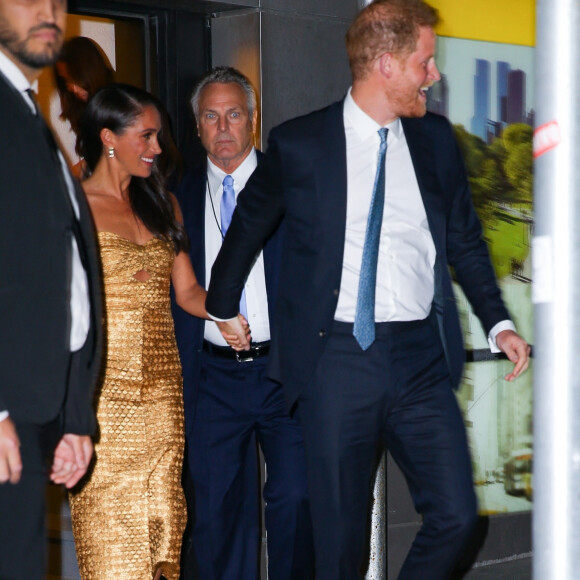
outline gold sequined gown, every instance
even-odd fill
[[[107,324],[107,353],[105,379],[96,397],[99,434],[92,474],[81,490],[70,497],[72,521],[80,572],[83,580],[150,580],[160,567],[167,580],[178,580],[181,542],[186,520],[185,502],[181,486],[181,473],[184,439],[181,371],[170,309],[169,283],[174,257],[173,246],[166,241],[154,238],[141,246],[112,233],[101,232],[98,234],[104,276]]]

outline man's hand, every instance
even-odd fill
[[[64,434],[56,448],[50,478],[55,484],[64,484],[66,488],[70,489],[81,479],[86,472],[93,452],[93,445],[90,437],[72,434]]]
[[[20,452],[20,443],[13,421],[8,417],[0,422],[0,484],[4,484],[8,481],[14,485],[19,482],[22,470],[22,464]]]
[[[251,336],[248,321],[239,313],[237,318],[226,321],[215,321],[224,338],[233,349],[237,351],[245,350],[249,350],[250,346]]]
[[[515,366],[512,372],[505,376],[505,380],[512,381],[525,371],[528,367],[529,361],[530,348],[525,340],[512,330],[505,330],[496,335],[496,343],[498,348],[505,353],[509,360],[513,362]]]

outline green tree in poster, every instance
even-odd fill
[[[507,127],[501,137],[495,139],[487,146],[480,137],[469,134],[461,124],[454,127],[460,150],[464,158],[471,186],[474,205],[482,223],[485,238],[488,243],[493,264],[498,278],[518,273],[529,252],[529,228],[532,197],[532,128],[524,124],[515,124]]]
[[[506,177],[513,188],[517,198],[517,202],[528,204],[532,204],[533,170],[532,139],[533,136],[531,127],[524,124],[514,124],[506,128],[502,137],[508,155],[504,165]]]

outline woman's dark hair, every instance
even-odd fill
[[[65,41],[58,59],[53,68],[55,80],[61,103],[61,118],[70,122],[73,132],[78,136],[81,118],[89,98],[99,89],[113,82],[113,71],[106,57],[98,45],[87,37],[77,36]],[[87,98],[83,100],[70,89],[71,83],[76,85],[86,92]],[[76,150],[79,155],[79,143],[77,138]]]
[[[165,188],[166,173],[159,170],[174,164],[160,158],[167,156],[166,149],[174,155],[176,151],[170,132],[164,107],[154,96],[143,90],[127,84],[111,84],[99,90],[89,101],[82,118],[80,129],[80,148],[86,164],[85,177],[91,176],[102,156],[106,154],[100,135],[103,128],[107,128],[117,135],[122,135],[126,129],[133,125],[146,107],[154,107],[159,113],[162,120],[160,133],[158,138],[162,152],[153,165],[151,174],[148,178],[132,177],[128,190],[131,207],[134,213],[154,235],[172,242],[177,253],[182,250],[187,250],[188,242],[184,227],[176,220],[169,192]]]

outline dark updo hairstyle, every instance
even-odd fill
[[[80,129],[80,148],[86,164],[85,177],[91,176],[104,153],[105,149],[100,136],[102,129],[106,128],[119,136],[135,123],[146,107],[154,107],[159,113],[162,120],[162,127],[158,137],[159,143],[163,151],[156,159],[149,178],[132,177],[128,190],[131,207],[134,213],[155,236],[171,241],[177,253],[188,248],[187,238],[183,225],[176,220],[169,192],[165,188],[166,175],[161,173],[159,166],[167,167],[167,161],[158,159],[168,151],[175,152],[176,149],[171,136],[164,107],[154,96],[147,92],[131,85],[116,83],[100,89],[89,101],[82,118]]]
[[[65,41],[59,55],[57,63],[63,63],[66,67],[67,76],[61,75],[56,63],[53,69],[61,104],[61,118],[70,122],[73,132],[78,136],[82,115],[87,103],[73,93],[68,86],[69,81],[74,83],[87,92],[87,101],[99,89],[113,82],[113,71],[104,53],[96,43],[87,37],[77,36]],[[79,154],[79,145],[77,137],[76,150]]]

